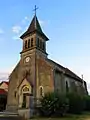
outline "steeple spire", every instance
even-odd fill
[[[20,38],[23,40],[23,48],[21,53],[23,53],[30,50],[35,49],[36,51],[40,51],[39,52],[38,54],[42,54],[41,55],[43,54],[46,58],[47,55],[46,50],[46,41],[50,40],[48,38],[43,32],[38,20],[36,15],[36,11],[38,8],[36,6],[35,4],[35,10],[34,8],[35,14],[28,28],[23,35],[22,34]]]
[[[49,40],[45,34],[43,32],[40,25],[36,15],[36,11],[35,14],[32,20],[30,25],[29,26],[27,30],[20,38],[22,39],[30,34],[35,33],[35,32],[42,36],[46,41]],[[35,6],[35,12],[37,8]]]

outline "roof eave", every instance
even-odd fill
[[[41,34],[39,31],[35,30],[36,31],[29,32],[27,31],[22,35],[19,37],[22,39],[32,33],[37,32],[38,33],[45,38],[46,42],[47,41],[50,39],[42,32]]]

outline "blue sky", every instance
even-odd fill
[[[39,8],[37,11],[37,16],[39,20],[43,30],[50,39],[47,43],[47,51],[49,55],[48,57],[54,60],[64,66],[67,67],[81,77],[82,73],[83,75],[85,80],[87,81],[88,85],[88,89],[90,89],[90,68],[89,70],[90,64],[90,0],[11,0],[7,1],[5,0],[1,0],[0,3],[0,74],[1,78],[7,76],[7,72],[9,74],[13,69],[17,63],[20,59],[20,54],[19,54],[22,49],[22,40],[19,39],[19,37],[26,29],[29,25],[33,17],[34,13],[33,8],[34,10],[35,3]]]

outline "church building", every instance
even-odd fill
[[[35,14],[30,24],[30,25],[24,34],[20,37],[21,39],[23,44],[21,54],[20,52],[21,57],[20,60],[12,72],[9,77],[9,86],[8,90],[7,107],[6,109],[9,111],[16,112],[22,115],[25,115],[29,117],[33,114],[33,110],[31,110],[33,106],[37,106],[41,97],[45,95],[45,93],[51,92],[55,92],[56,91],[60,93],[65,93],[63,94],[70,92],[81,94],[88,94],[87,91],[87,86],[85,81],[79,77],[77,75],[67,68],[59,64],[48,58],[48,54],[46,48],[46,44],[49,39],[43,32],[38,20],[36,14]]]

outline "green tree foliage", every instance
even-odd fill
[[[65,114],[67,112],[68,108],[68,100],[65,95],[61,95],[57,93],[50,93],[46,94],[43,98],[42,96],[41,102],[41,106],[39,110],[40,110],[41,115],[46,116],[50,116],[55,115],[59,116],[57,115],[61,116]]]
[[[80,114],[84,111],[87,110],[85,111],[90,111],[90,96],[88,95],[84,96],[76,93],[68,93],[65,95],[61,94],[63,95],[56,93],[47,93],[43,98],[42,96],[41,103],[41,107],[39,109],[41,115],[44,116],[54,116],[52,115],[57,116],[62,116],[66,113],[75,114]]]
[[[7,101],[7,96],[5,95],[0,95],[0,111],[1,111],[5,110]]]
[[[90,111],[90,96],[88,95],[84,96],[83,100],[84,98],[85,109],[83,110],[88,111]]]
[[[82,113],[84,109],[85,106],[83,96],[82,96],[78,94],[73,93],[69,93],[68,95],[67,93],[67,97],[69,101],[69,113],[78,114]]]

